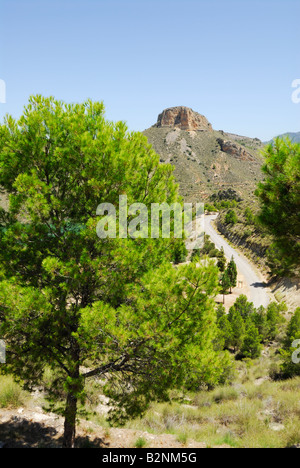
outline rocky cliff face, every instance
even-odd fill
[[[212,132],[213,130],[211,125],[205,117],[189,108],[181,106],[166,109],[158,116],[158,120],[155,127],[160,128],[164,127],[179,128],[180,130],[191,131],[208,131]]]
[[[238,159],[245,161],[255,161],[255,157],[248,151],[234,142],[228,140],[219,139],[217,140],[220,145],[221,151],[228,154],[233,156]]]

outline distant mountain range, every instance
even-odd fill
[[[300,143],[300,132],[296,132],[298,133],[286,133],[278,136],[281,138],[289,137],[293,142],[295,142]],[[265,144],[267,144],[271,142],[273,140],[268,141],[270,142],[265,142]]]

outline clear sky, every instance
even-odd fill
[[[79,102],[88,98],[104,101],[107,117],[111,120],[125,120],[131,130],[144,130],[156,122],[157,116],[164,108],[185,105],[205,115],[215,128],[266,140],[285,131],[300,131],[300,105],[292,103],[292,81],[300,78],[300,0],[87,0],[0,0],[0,79],[5,80],[7,88],[6,104],[0,104],[0,121],[7,112],[19,117],[30,94],[52,95],[68,102]]]

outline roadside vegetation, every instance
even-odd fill
[[[218,218],[216,224],[219,231],[231,242],[239,247],[256,264],[269,273],[270,269],[267,253],[272,243],[272,237],[261,224],[258,219],[259,209],[258,199],[254,198],[252,202],[247,199],[243,199],[233,190],[231,191],[221,191],[215,194],[211,198],[211,204],[207,204],[210,212],[218,212]]]
[[[266,146],[263,152],[264,162],[262,169],[265,179],[259,183],[254,197],[251,202],[247,199],[243,200],[238,194],[230,191],[221,191],[211,196],[210,211],[220,210],[220,215],[217,223],[220,230],[234,243],[250,254],[255,263],[268,269],[271,275],[279,278],[287,276],[298,277],[300,264],[300,221],[299,217],[300,209],[300,188],[299,184],[300,176],[300,143],[292,143],[288,138],[278,139]]]

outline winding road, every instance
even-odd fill
[[[270,298],[270,294],[264,282],[262,275],[256,270],[255,266],[250,263],[248,259],[234,249],[229,244],[216,230],[211,223],[216,219],[218,215],[205,216],[205,233],[210,236],[211,240],[219,250],[222,246],[223,247],[225,255],[229,261],[233,255],[239,274],[243,276],[245,284],[248,294],[244,293],[248,296],[248,300],[253,303],[256,308],[262,306],[267,307],[271,300]]]

